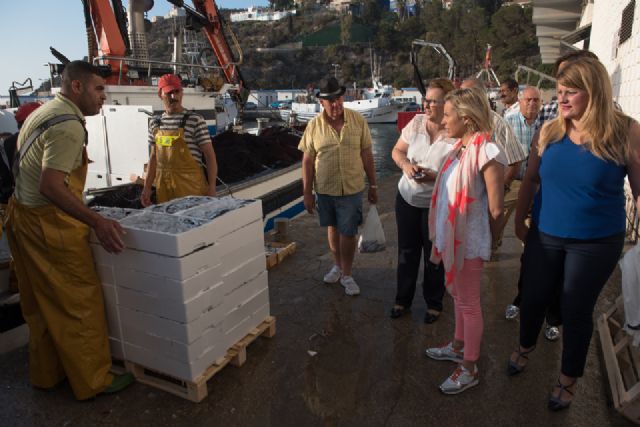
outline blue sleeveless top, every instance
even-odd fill
[[[533,220],[541,231],[552,236],[565,238],[588,239],[606,237],[625,231],[625,210],[624,179],[627,173],[626,166],[617,165],[613,162],[601,159],[595,156],[585,147],[575,144],[565,135],[561,141],[547,146],[541,158],[539,167],[540,187],[535,197],[533,209]]]

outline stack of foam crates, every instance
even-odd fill
[[[103,285],[111,351],[114,357],[152,369],[179,379],[193,381],[208,367],[226,354],[227,350],[269,316],[268,280],[265,265],[261,201],[226,198],[188,197],[137,211],[114,208],[98,209],[101,214],[118,220],[126,232],[124,239],[126,249],[118,255],[108,254],[93,237],[92,247],[98,273]]]

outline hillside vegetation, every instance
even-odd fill
[[[335,70],[334,64],[339,64],[338,77],[347,85],[369,86],[371,73],[370,60],[371,50],[382,59],[382,81],[398,87],[413,86],[414,72],[409,60],[412,40],[420,39],[443,44],[458,64],[458,77],[463,78],[478,72],[483,63],[487,44],[492,44],[492,66],[501,79],[511,75],[519,64],[546,71],[540,64],[535,28],[531,21],[532,11],[531,7],[509,6],[501,7],[499,0],[460,0],[449,10],[443,9],[441,1],[419,0],[417,13],[414,17],[382,11],[375,0],[365,0],[362,16],[340,15],[316,6],[299,9],[297,15],[277,22],[256,22],[230,23],[229,10],[222,10],[227,19],[227,25],[237,37],[243,53],[242,72],[250,88],[299,88],[314,84]],[[167,20],[155,24],[148,35],[150,54],[153,59],[170,60],[172,23]],[[447,61],[429,48],[422,48],[418,53],[419,70],[425,79],[447,75]],[[302,48],[288,52],[258,52],[256,48],[272,48],[301,42]],[[201,34],[195,33],[200,40],[205,41]]]

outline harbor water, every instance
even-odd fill
[[[391,152],[399,137],[399,133],[395,124],[369,124],[372,137],[374,162],[378,178],[383,178],[392,174],[401,171],[391,158]]]

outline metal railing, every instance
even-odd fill
[[[232,63],[223,67],[218,65],[208,65],[177,62],[153,60],[148,59],[102,55],[104,56],[95,57],[92,61],[94,65],[102,65],[110,61],[118,61],[120,65],[119,70],[118,85],[122,84],[123,70],[123,65],[129,65],[132,63],[136,63],[135,67],[139,68],[139,63],[146,67],[146,78],[150,80],[153,66],[159,66],[178,67],[185,68],[189,70],[197,69],[206,70],[223,70],[235,64]]]

